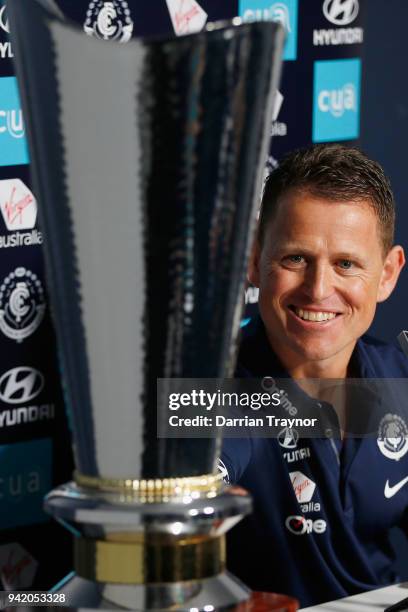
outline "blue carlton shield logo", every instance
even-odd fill
[[[315,62],[314,69],[313,131],[313,142],[324,142],[348,140],[359,138],[360,97],[361,63],[360,59],[346,59],[344,60],[322,61]]]
[[[19,165],[29,163],[29,158],[25,133],[24,123],[19,96],[16,77],[5,77],[0,79],[0,166]]]
[[[286,31],[286,40],[283,58],[285,60],[296,60],[297,56],[297,39],[298,17],[298,0],[283,0],[274,2],[273,0],[239,0],[239,14],[244,20],[248,22],[266,20],[273,20],[281,23]]]
[[[47,438],[36,440],[0,446],[0,523],[3,529],[9,529],[19,526],[46,522],[51,519],[43,510],[43,499],[45,494],[49,492],[52,487],[52,440]]]

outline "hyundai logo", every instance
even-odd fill
[[[0,10],[0,26],[2,30],[9,34],[10,33],[9,24],[8,20],[5,13],[5,6],[2,6]]]
[[[0,379],[0,399],[6,403],[11,404],[16,404],[25,403],[35,398],[42,390],[44,386],[44,377],[38,370],[28,367],[17,367],[9,370],[2,375]]]
[[[357,16],[359,11],[359,4],[358,0],[325,0],[323,6],[323,12],[327,20],[334,24],[334,25],[343,26],[347,25],[353,22]]]

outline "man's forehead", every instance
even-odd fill
[[[287,213],[288,209],[295,209],[299,207],[302,210],[314,205],[315,204],[325,207],[331,207],[332,210],[342,206],[347,206],[364,210],[371,213],[375,218],[374,205],[368,196],[367,199],[357,198],[356,199],[331,196],[329,191],[324,195],[310,188],[289,188],[282,193],[278,198],[275,212]]]
[[[333,200],[307,193],[288,192],[279,199],[274,215],[270,218],[266,228],[266,238],[276,243],[292,243],[296,245],[300,244],[313,246],[316,242],[329,240],[346,249],[355,249],[360,246],[364,247],[367,240],[371,245],[374,239],[381,248],[381,240],[378,221],[375,212],[368,201],[355,201]]]
[[[335,200],[305,192],[291,190],[283,194],[279,199],[274,212],[269,221],[276,226],[285,227],[289,231],[298,225],[313,227],[316,222],[326,224],[343,226],[350,230],[363,221],[377,224],[377,217],[369,200]]]

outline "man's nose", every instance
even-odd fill
[[[332,267],[327,263],[316,263],[308,266],[305,274],[304,283],[304,292],[311,301],[317,303],[322,302],[333,294],[334,288],[334,279]]]

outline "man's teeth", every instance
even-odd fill
[[[336,313],[332,312],[323,312],[309,311],[297,308],[294,308],[295,312],[298,316],[304,320],[319,322],[330,320],[336,317]]]

